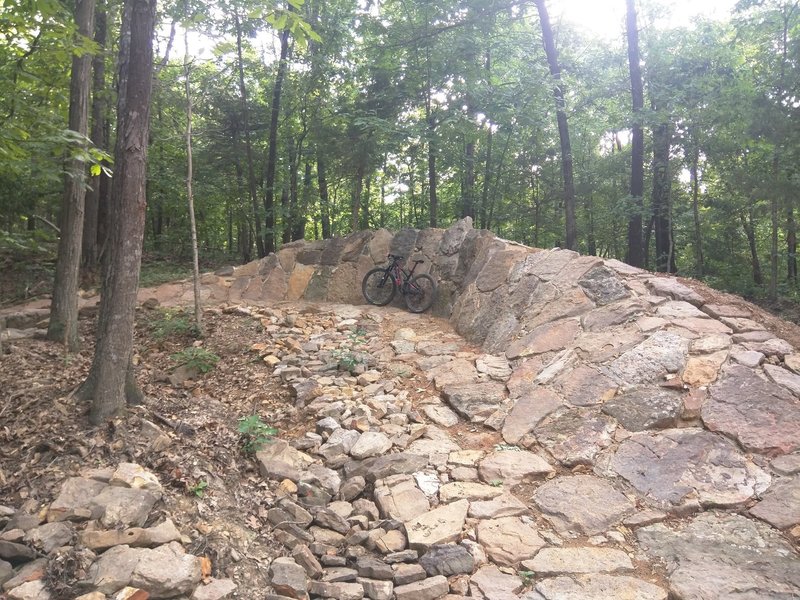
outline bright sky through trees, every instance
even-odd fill
[[[581,29],[589,31],[602,38],[622,40],[624,33],[625,0],[551,0],[549,6],[555,22],[561,19],[572,22]],[[679,26],[689,24],[697,17],[703,17],[717,19],[726,19],[732,11],[737,0],[672,0],[664,10],[669,11],[663,15],[664,24],[670,26]]]

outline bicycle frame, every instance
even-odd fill
[[[399,256],[389,255],[393,263],[387,268],[387,274],[391,275],[396,283],[400,288],[402,293],[404,289],[404,285],[408,283],[413,276],[416,268],[419,263],[415,262],[411,270],[412,271],[407,271],[402,267],[401,262],[405,258]]]

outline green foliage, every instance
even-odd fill
[[[150,320],[149,324],[152,335],[158,340],[188,337],[197,337],[196,327],[193,321],[193,317],[186,309],[180,308],[167,308],[158,310],[158,316]]]
[[[159,261],[148,261],[142,263],[140,279],[140,287],[155,287],[165,283],[186,279],[192,276],[191,267],[174,262],[157,260]]]
[[[195,369],[201,373],[207,373],[212,370],[220,359],[216,354],[204,348],[192,346],[172,355],[171,358],[180,366],[184,366],[190,369]]]
[[[278,433],[277,429],[266,424],[262,420],[259,415],[252,415],[240,418],[237,430],[240,435],[239,440],[240,446],[244,454],[248,455],[252,455],[261,450],[264,445],[272,441],[274,436]]]
[[[204,497],[206,489],[208,488],[208,482],[204,480],[200,480],[195,484],[193,486],[189,487],[188,491],[193,494],[197,497],[200,498]]]
[[[527,570],[521,570],[523,571],[518,571],[517,575],[518,575],[522,581],[524,587],[531,587],[535,580],[535,572]]]
[[[347,340],[342,347],[332,352],[332,356],[338,361],[339,368],[350,372],[354,371],[358,365],[364,362],[364,358],[363,353],[359,351],[359,347],[366,343],[366,331],[360,328],[356,328],[349,333]]]

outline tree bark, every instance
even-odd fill
[[[573,164],[573,158],[569,133],[564,90],[555,42],[546,6],[544,0],[535,0],[540,19],[544,47],[547,58],[550,73],[553,80],[553,95],[555,99],[557,122],[559,133],[562,159],[561,166],[564,189],[565,235],[565,247],[573,250],[577,249],[577,234]]]
[[[301,206],[299,208],[299,217],[293,224],[293,231],[292,240],[301,240],[305,238],[305,231],[307,219],[307,212],[310,205],[312,191],[312,167],[311,162],[306,161],[304,171]]]
[[[192,144],[193,110],[191,91],[191,69],[188,38],[188,28],[184,28],[184,46],[185,50],[183,66],[184,70],[186,105],[186,134],[187,168],[186,186],[191,238],[193,266],[194,312],[196,333],[201,337],[204,333],[202,315],[197,231],[195,216],[193,189],[193,148]],[[186,18],[189,19],[188,3]]]
[[[86,167],[82,158],[70,158],[67,163],[61,214],[60,235],[49,324],[47,334],[48,339],[63,343],[69,351],[77,351],[79,347],[78,328],[78,301],[79,271],[81,258],[86,182]],[[70,85],[69,128],[86,139],[88,127],[91,55],[73,55]],[[95,0],[77,0],[75,7],[75,18],[80,36],[89,37],[93,36]],[[86,144],[81,142],[82,149],[86,149]]]
[[[264,206],[266,214],[265,221],[266,225],[264,235],[264,252],[268,254],[275,251],[275,241],[274,188],[276,176],[277,156],[277,136],[279,124],[280,106],[283,81],[288,67],[289,43],[289,31],[286,29],[280,32],[280,55],[272,98],[267,160],[265,178],[265,195]]]
[[[330,217],[330,207],[328,190],[325,163],[323,159],[317,156],[317,174],[319,191],[322,228],[322,235],[323,239],[328,239],[332,237]]]
[[[692,206],[694,225],[695,276],[701,279],[704,275],[704,259],[702,239],[702,232],[699,207],[699,155],[700,153],[699,144],[695,138],[694,140],[691,165],[690,166],[690,176],[692,195]]]
[[[644,262],[642,238],[642,223],[644,180],[644,142],[642,121],[644,101],[643,88],[639,51],[637,20],[635,0],[626,0],[627,9],[626,22],[633,116],[632,133],[631,168],[631,179],[630,188],[631,204],[628,225],[627,261],[631,266],[642,267]]]
[[[488,229],[488,215],[489,193],[491,177],[492,161],[492,151],[493,133],[490,125],[487,130],[486,151],[484,169],[484,174],[481,197],[480,214],[480,229]]]
[[[461,218],[470,217],[474,220],[475,216],[474,205],[474,186],[475,182],[474,165],[475,143],[472,141],[467,141],[465,146],[464,163],[463,188],[462,193],[462,207]]]
[[[97,425],[124,408],[126,400],[131,403],[142,399],[132,372],[133,332],[145,221],[146,201],[145,193],[150,104],[152,86],[153,40],[156,0],[126,0],[123,12],[122,40],[120,44],[120,95],[118,99],[118,123],[110,227],[98,324],[97,343],[90,372],[80,391],[81,397],[91,400],[90,422]],[[124,38],[129,30],[129,44]]]
[[[242,51],[242,31],[238,8],[235,8],[234,15],[237,39],[237,50],[238,78],[244,133],[248,181],[248,190],[253,213],[253,219],[255,230],[256,245],[259,257],[266,256],[262,231],[261,218],[253,159],[252,144],[250,135],[249,116],[249,108],[247,100],[247,89],[245,84]]]
[[[669,156],[671,144],[671,123],[662,123],[653,130],[653,177],[652,200],[653,221],[655,234],[655,271],[672,273],[676,271],[671,232],[670,188],[671,184],[669,170]]]
[[[793,207],[790,203],[787,207],[787,232],[786,236],[787,252],[787,280],[792,283],[797,283],[797,227],[794,215]]]
[[[752,274],[753,282],[757,285],[764,285],[763,276],[757,250],[757,244],[755,234],[755,217],[752,205],[748,208],[746,217],[743,213],[739,215],[747,238],[751,256]]]
[[[91,133],[91,141],[98,148],[106,150],[109,142],[106,137],[105,62],[105,53],[107,33],[107,23],[106,6],[104,0],[100,0],[95,9],[95,33],[94,40],[98,47],[98,52],[92,59],[93,80],[92,87],[93,91],[91,113],[92,118]],[[100,175],[90,178],[90,183],[86,193],[82,245],[82,268],[92,277],[98,266],[98,225],[99,207],[101,200],[101,190],[108,185],[105,173],[101,171]]]

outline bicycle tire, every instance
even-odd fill
[[[369,271],[362,280],[362,294],[369,304],[380,306],[384,306],[390,303],[396,294],[396,284],[392,276],[385,268],[378,267]]]
[[[404,297],[406,305],[411,313],[422,313],[431,307],[435,300],[436,294],[436,285],[432,277],[427,274],[421,274],[414,276],[409,282]]]

